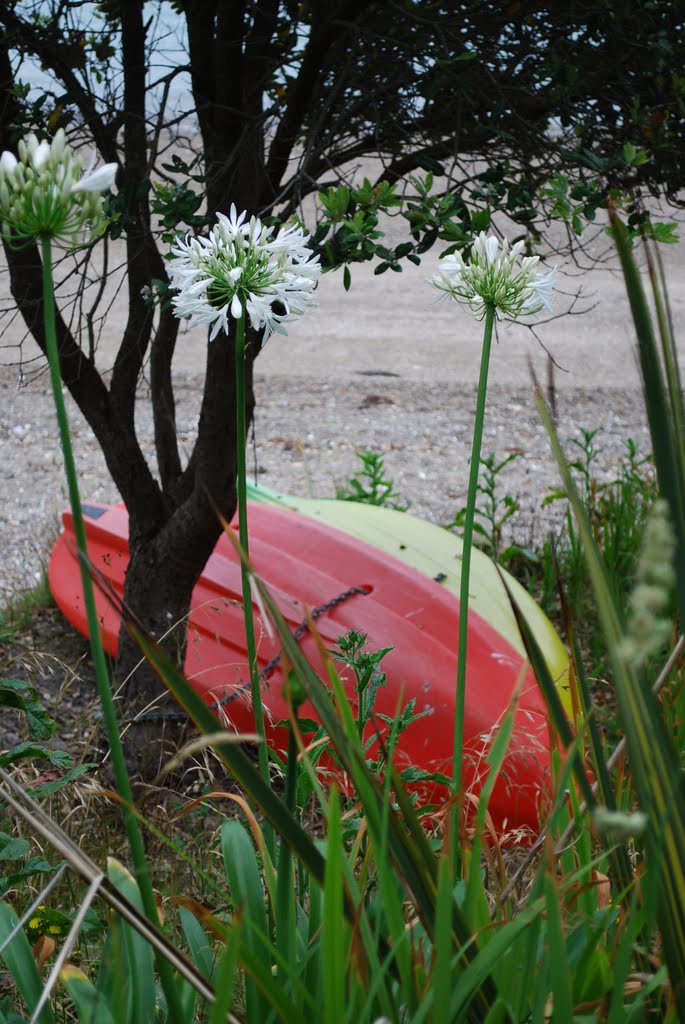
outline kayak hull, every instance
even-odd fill
[[[416,516],[384,507],[327,498],[304,498],[282,494],[264,486],[249,484],[248,495],[253,500],[288,508],[352,535],[435,580],[458,598],[461,584],[462,540],[452,532]],[[524,658],[527,654],[510,601],[510,592],[537,641],[567,715],[573,715],[569,676],[569,656],[556,631],[546,615],[517,579],[474,546],[471,553],[470,609],[484,617]]]
[[[402,734],[395,759],[398,767],[452,775],[459,600],[438,582],[357,537],[287,509],[250,502],[250,559],[257,574],[265,581],[290,630],[295,632],[315,609],[318,639],[306,631],[299,642],[303,653],[322,678],[327,678],[319,647],[335,648],[338,637],[352,629],[368,634],[367,650],[394,645],[381,664],[388,682],[377,694],[375,711],[394,718],[410,700],[419,718]],[[469,610],[463,775],[465,787],[476,797],[487,774],[486,754],[518,687],[520,691],[509,752],[488,807],[498,830],[537,830],[550,785],[549,740],[545,708],[534,677],[520,652],[479,611]],[[254,731],[242,607],[240,567],[235,548],[226,535],[221,537],[193,593],[187,638],[185,671],[195,690],[212,706],[220,704],[231,727],[242,733]],[[90,561],[121,596],[128,559],[128,519],[124,506],[87,506],[85,510]],[[48,567],[51,589],[60,608],[78,629],[88,634],[70,511]],[[272,665],[262,685],[269,744],[283,751],[288,735],[280,723],[288,717],[280,665],[273,665],[280,645],[254,605],[259,670]],[[118,614],[101,592],[95,595],[105,647],[115,655],[120,625]],[[422,803],[446,800],[446,788],[428,779],[415,785]],[[355,700],[352,673],[348,669],[342,677],[352,704]],[[303,718],[315,717],[307,703],[300,711]],[[381,724],[377,719],[367,735]]]

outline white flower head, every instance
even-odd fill
[[[72,249],[87,243],[102,233],[106,225],[101,193],[113,187],[117,164],[108,164],[96,170],[92,166],[84,177],[81,173],[81,161],[67,144],[64,132],[60,128],[51,142],[39,141],[33,134],[18,143],[18,159],[10,151],[0,154],[0,223],[3,235],[10,244],[21,245],[38,238],[49,238],[62,248]]]
[[[174,248],[169,270],[172,286],[178,291],[172,302],[177,316],[190,319],[196,325],[211,325],[210,342],[223,330],[228,334],[230,319],[237,320],[245,314],[254,329],[263,332],[263,343],[275,332],[286,334],[285,323],[302,314],[313,304],[313,293],[321,271],[319,260],[308,246],[309,237],[298,227],[281,228],[273,238],[273,230],[253,216],[248,222],[246,212],[238,213],[232,204],[228,216],[217,213],[217,222],[207,237],[180,239]]]
[[[460,253],[448,256],[440,263],[437,274],[427,280],[441,292],[466,305],[474,316],[482,318],[489,306],[494,307],[498,319],[515,319],[521,316],[530,316],[552,307],[552,295],[556,274],[555,267],[544,275],[537,272],[539,260],[537,256],[519,258],[523,248],[523,241],[510,246],[506,239],[500,242],[496,236],[481,232],[472,244],[470,261],[466,262]]]

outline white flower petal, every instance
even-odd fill
[[[37,173],[41,172],[50,157],[51,149],[50,144],[44,141],[39,144],[31,154],[33,168]]]
[[[485,252],[488,262],[493,263],[497,256],[499,245],[499,240],[494,236],[489,236],[485,242]]]
[[[237,293],[233,297],[231,303],[231,314],[233,318],[237,320],[241,317],[243,313],[243,309],[242,304],[239,297]]]
[[[109,163],[87,174],[78,181],[72,187],[72,192],[97,193],[101,193],[110,189],[114,186],[118,165],[115,163]]]
[[[4,151],[0,157],[0,168],[5,174],[12,176],[18,165],[18,162],[14,154],[8,151]]]

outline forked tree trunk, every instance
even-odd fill
[[[156,528],[151,530],[146,508],[137,517],[135,503],[130,504],[130,560],[125,582],[124,601],[154,639],[158,639],[180,667],[184,660],[187,619],[193,590],[222,532],[219,514],[230,521],[237,506],[236,467],[235,388],[232,339],[218,338],[208,349],[207,381],[200,421],[200,437],[177,494],[166,494],[166,512]],[[124,717],[129,723],[151,704],[159,711],[127,729],[126,746],[129,767],[144,778],[154,777],[168,753],[176,750],[184,735],[178,720],[179,707],[150,667],[141,661],[140,652],[125,629],[121,630],[116,671],[117,682],[122,685]],[[258,341],[253,337],[246,363],[246,417],[248,425],[252,423],[254,404],[252,364]]]

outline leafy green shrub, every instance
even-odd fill
[[[377,452],[366,451],[355,453],[363,466],[350,478],[345,486],[337,488],[335,497],[339,500],[358,502],[374,506],[391,508],[400,511],[408,511],[409,505],[398,501],[400,494],[395,491],[393,482],[387,478],[384,463],[384,455]]]

